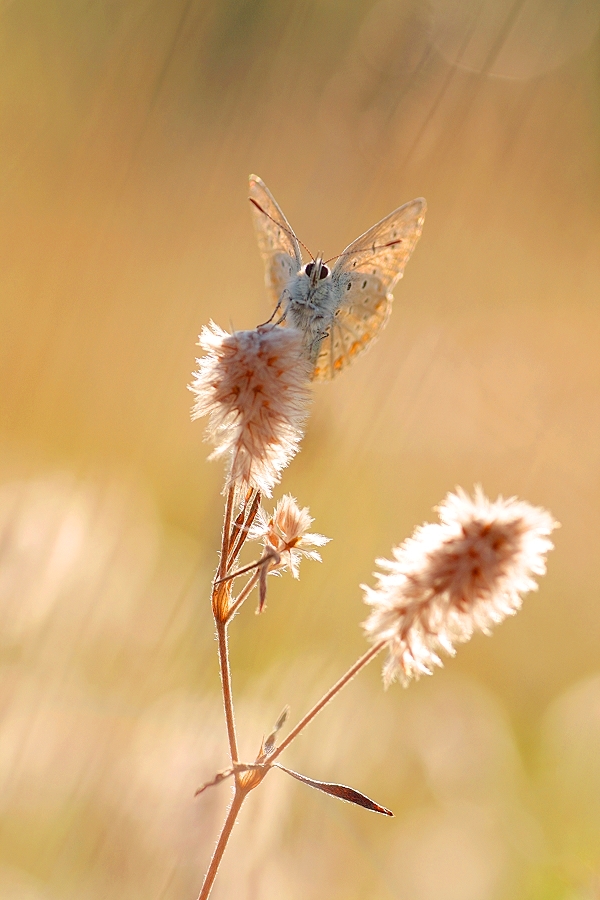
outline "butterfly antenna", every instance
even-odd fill
[[[369,252],[373,252],[397,245],[404,241],[401,239],[397,239],[381,245],[372,245],[368,247],[349,250],[343,252],[324,261],[324,264],[328,264],[333,261],[341,258],[345,256]]]
[[[265,211],[255,199],[251,197],[249,197],[250,202],[263,214],[273,222],[280,228],[298,242],[311,258],[314,263],[316,259],[306,245],[288,228]]]

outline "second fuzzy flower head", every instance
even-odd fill
[[[288,494],[283,496],[277,504],[271,518],[260,507],[256,522],[249,531],[249,538],[263,541],[263,564],[261,568],[259,611],[263,611],[266,595],[266,579],[268,574],[278,574],[289,568],[294,578],[299,579],[299,566],[302,556],[312,560],[321,561],[320,553],[313,548],[322,546],[329,542],[330,538],[308,531],[314,520],[310,515],[307,507],[300,508],[292,496]]]
[[[378,585],[374,588],[364,586],[365,601],[373,609],[363,628],[371,641],[387,644],[389,655],[384,670],[384,683],[399,679],[405,686],[412,679],[432,672],[435,666],[441,666],[440,650],[454,656],[454,644],[467,641],[477,631],[489,634],[491,627],[521,608],[523,594],[538,588],[533,576],[545,573],[545,555],[553,546],[549,536],[558,524],[547,511],[516,499],[489,501],[477,487],[473,499],[460,489],[449,494],[438,508],[440,523],[420,526],[411,538],[393,550],[394,560],[377,560],[384,573],[376,573]]]

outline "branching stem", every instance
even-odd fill
[[[361,657],[348,670],[323,696],[306,714],[269,757],[269,764],[273,762],[283,751],[333,698],[351,680],[373,659],[377,656],[386,645],[387,641],[382,640],[375,644]]]
[[[235,774],[235,792],[205,878],[198,900],[208,900],[219,866],[242,804],[248,793],[258,785],[274,761],[348,682],[380,653],[386,644],[383,640],[375,644],[361,657],[348,670],[305,715],[285,739],[265,760],[265,766],[258,766],[254,777],[242,776],[237,769],[239,762],[228,646],[228,624],[259,581],[262,569],[259,561],[232,573],[232,568],[242,547],[259,506],[261,495],[257,492],[250,503],[250,495],[246,496],[243,510],[232,525],[232,517],[236,490],[232,487],[227,491],[221,548],[221,555],[213,588],[213,607],[216,627],[223,702],[231,761]],[[258,566],[236,599],[228,606],[231,579]]]
[[[257,583],[260,577],[260,570],[256,570],[242,590],[232,605],[228,612],[227,618],[227,622],[229,622],[237,612],[245,600],[251,592]]]

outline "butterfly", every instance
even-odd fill
[[[392,292],[421,234],[427,203],[423,198],[415,199],[396,209],[350,244],[331,269],[320,255],[303,265],[299,241],[279,206],[259,176],[250,175],[249,185],[255,231],[266,270],[265,279],[267,288],[276,306],[271,321],[280,309],[282,319],[303,333],[306,350],[314,366],[313,379],[321,381],[332,378],[371,345],[387,322],[391,312]]]

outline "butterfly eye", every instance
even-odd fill
[[[315,263],[311,262],[306,265],[305,270],[305,274],[310,278],[312,274],[312,272],[314,268],[314,264]]]
[[[327,266],[323,264],[321,267],[319,277],[321,280],[325,278],[329,275],[329,270]]]

